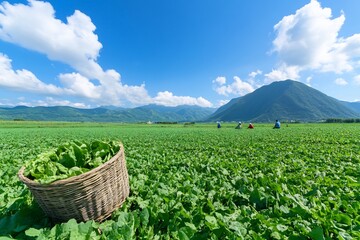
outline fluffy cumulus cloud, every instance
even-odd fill
[[[21,106],[26,106],[30,107],[39,106],[46,106],[44,107],[53,106],[67,106],[79,108],[89,108],[92,106],[79,102],[72,102],[68,100],[62,100],[56,99],[52,97],[47,97],[41,100],[36,100],[26,101],[26,97],[20,97],[16,99],[16,101],[8,99],[0,99],[0,106],[6,106],[10,107]]]
[[[212,82],[221,86],[225,84],[226,84],[226,78],[222,76],[220,76],[216,78],[216,79]]]
[[[16,90],[21,90],[36,93],[41,93],[45,94],[49,93],[51,94],[58,95],[66,93],[66,90],[62,89],[51,84],[46,84],[39,80],[33,73],[29,71],[24,69],[20,70],[13,70],[12,66],[11,61],[5,54],[0,53],[0,86]]]
[[[126,103],[133,105],[153,103],[179,105],[188,103],[196,105],[209,105],[208,101],[202,98],[194,98],[186,96],[165,96],[164,92],[160,92],[155,98],[149,96],[144,84],[137,86],[130,86],[122,83],[120,74],[114,69],[104,70],[97,62],[102,45],[95,33],[96,27],[89,16],[77,10],[63,22],[55,17],[55,10],[51,4],[43,1],[29,0],[27,5],[23,4],[11,4],[4,1],[0,6],[0,40],[2,40],[45,55],[51,60],[64,63],[72,67],[76,72],[59,74],[58,79],[63,86],[61,87],[45,83],[36,78],[34,74],[27,70],[13,70],[11,66],[11,60],[4,55],[0,55],[0,85],[20,90],[38,92],[57,95],[61,94],[66,95],[77,96],[100,105],[122,105]]]
[[[336,85],[344,86],[348,84],[348,83],[345,79],[341,78],[336,78],[334,82],[335,82]]]
[[[311,0],[311,2],[303,7],[297,10],[296,13],[285,17],[274,26],[276,37],[273,42],[273,52],[278,53],[280,69],[276,69],[266,75],[269,80],[284,80],[284,77],[299,76],[300,71],[307,70],[316,70],[322,72],[330,72],[341,73],[350,71],[357,67],[356,59],[360,58],[360,34],[355,34],[346,38],[339,36],[339,32],[345,21],[345,16],[342,12],[339,17],[333,17],[332,12],[330,8],[322,7],[319,2],[315,0]]]
[[[259,70],[254,71],[250,73],[249,72],[249,76],[252,80],[253,79],[257,76],[262,74],[262,71],[258,69]]]
[[[286,66],[284,63],[284,65],[276,69],[273,69],[270,73],[264,74],[265,78],[265,82],[267,83],[280,80],[285,80],[289,79],[296,80],[300,77],[299,74],[299,67],[297,66]]]
[[[55,18],[55,11],[50,3],[33,0],[29,0],[29,5],[17,4],[13,5],[7,2],[3,2],[0,8],[0,38],[5,41],[19,45],[25,48],[45,54],[49,59],[59,61],[68,64],[85,76],[92,78],[92,77],[101,78],[104,73],[101,68],[96,62],[99,52],[102,46],[94,32],[96,28],[88,16],[79,11],[75,11],[73,15],[67,17],[67,24]]]
[[[82,96],[86,98],[100,99],[101,95],[99,89],[102,86],[96,86],[85,77],[78,73],[72,73],[70,74],[60,74],[59,77],[60,80],[65,87],[69,89],[69,90],[72,94]]]
[[[247,81],[254,89],[262,87],[264,84],[264,80],[263,71],[262,71],[258,69],[254,71],[253,71],[248,74],[248,78]]]
[[[165,92],[159,92],[155,98],[154,96],[154,103],[160,105],[170,106],[185,105],[196,105],[204,107],[212,107],[212,103],[209,102],[209,101],[202,97],[195,98],[187,96],[174,96],[172,92],[167,91],[163,91]]]
[[[77,102],[72,102],[68,100],[61,100],[55,99],[51,97],[47,97],[43,100],[38,100],[30,102],[22,102],[15,105],[35,106],[46,106],[44,107],[53,106],[69,106],[79,108],[90,108],[90,105],[87,105],[83,103]]]
[[[237,96],[241,96],[254,91],[254,89],[252,85],[247,82],[241,80],[239,76],[234,76],[233,78],[233,82],[229,84],[226,84],[226,78],[224,77],[219,77],[215,80],[213,82],[215,85],[215,91],[219,94],[225,96],[233,95]]]

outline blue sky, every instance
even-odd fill
[[[109,105],[132,107],[149,104],[175,106],[184,104],[208,107],[218,107],[235,97],[242,96],[274,81],[290,79],[300,81],[333,97],[348,101],[360,101],[360,0],[339,1],[327,0],[297,1],[281,0],[273,1],[261,0],[247,1],[229,0],[225,1],[211,0],[188,1],[178,0],[169,1],[163,0],[148,1],[144,0],[124,1],[95,0],[57,1],[32,1],[2,1],[0,7],[0,105],[13,106],[17,105],[44,106],[62,105],[87,108]]]

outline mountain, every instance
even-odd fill
[[[271,83],[258,89],[253,92],[241,97],[233,99],[228,103],[220,108],[213,114],[209,117],[208,121],[245,121],[272,122],[276,119],[284,121],[292,120],[301,121],[317,121],[332,118],[359,118],[360,115],[342,103],[338,100],[328,96],[319,91],[299,82],[290,80]]]
[[[0,108],[12,108],[14,106],[6,105],[0,105]]]
[[[118,108],[109,106],[91,109],[82,109],[64,106],[46,107],[33,107],[19,106],[11,108],[0,108],[0,119],[5,120],[21,119],[22,120],[53,121],[99,122],[145,122],[149,121],[156,122],[178,122],[201,121],[209,117],[215,110],[211,108],[204,108],[196,106],[190,106],[186,105],[174,107],[169,107],[154,105],[149,105],[130,109]]]
[[[126,108],[120,107],[109,105],[105,106],[101,106],[100,108],[104,108],[110,110],[126,110]]]
[[[345,106],[356,112],[360,114],[360,102],[351,102],[341,101]]]
[[[185,105],[173,107],[169,107],[158,105],[152,104],[132,109],[131,111],[132,113],[136,112],[140,116],[144,116],[142,115],[148,116],[150,115],[155,117],[158,119],[163,119],[160,121],[173,121],[173,119],[184,119],[181,121],[199,121],[204,120],[210,116],[216,109],[211,108],[207,108],[196,106],[185,106]]]

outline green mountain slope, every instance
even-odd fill
[[[211,121],[245,121],[272,122],[276,119],[286,120],[311,121],[317,121],[329,118],[354,118],[359,117],[359,114],[345,106],[338,100],[328,96],[302,83],[291,80],[287,80],[272,83],[262,87],[253,92],[242,97],[236,98],[232,100],[227,104],[219,108],[208,120]]]
[[[349,102],[341,101],[345,106],[356,112],[360,114],[360,102]]]
[[[202,121],[209,117],[215,110],[211,108],[205,108],[194,106],[186,106],[186,105],[174,107],[169,107],[153,105],[144,106],[130,109],[116,108],[108,108],[81,109],[70,107],[59,106],[53,107],[31,107],[19,106],[12,108],[0,108],[0,119],[7,120],[20,119],[27,120],[50,121],[73,121],[82,122],[80,121],[89,122],[141,122],[154,121],[152,122],[161,121],[181,122],[192,121]]]

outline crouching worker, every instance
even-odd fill
[[[252,123],[249,123],[248,129],[253,129],[254,127]]]
[[[238,121],[238,125],[234,128],[237,129],[241,129],[242,125],[241,121],[239,123]]]
[[[275,124],[273,128],[274,129],[280,129],[280,125],[281,125],[279,120],[276,120]]]

